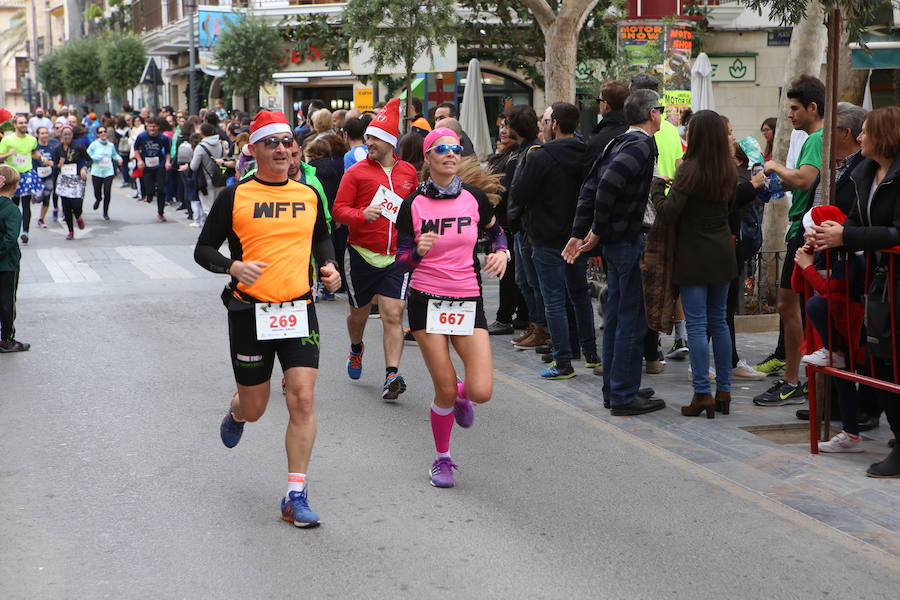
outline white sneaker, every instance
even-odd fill
[[[715,381],[716,377],[716,372],[714,367],[710,366],[708,373],[708,379],[711,381]],[[689,378],[691,381],[693,377],[692,374],[692,369],[689,364],[688,369]]]
[[[189,225],[191,227],[198,228],[202,226],[202,225],[200,222],[196,221],[191,221]]]
[[[839,352],[831,352],[823,347],[811,354],[801,357],[801,364],[805,364],[824,367],[833,366],[834,368],[843,369],[846,365],[846,361],[843,354]]]
[[[842,431],[827,442],[819,442],[818,447],[819,452],[828,453],[857,453],[864,452],[861,442],[861,438],[857,437],[854,441],[846,432]]]
[[[744,360],[740,360],[735,368],[734,368],[732,373],[733,377],[750,380],[762,380],[766,378],[766,374],[754,369]]]

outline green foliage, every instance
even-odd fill
[[[543,33],[530,11],[516,0],[459,0],[460,7],[471,12],[469,18],[460,24],[459,53],[461,62],[468,62],[469,58],[489,59],[511,70],[523,72],[529,80],[539,87],[544,86],[544,74],[538,63],[545,59],[545,47]],[[613,59],[616,55],[615,25],[604,21],[611,6],[624,7],[624,0],[601,0],[589,15],[579,34],[577,58],[579,62],[602,59]],[[557,12],[559,2],[549,1],[551,8]]]
[[[806,13],[809,2],[820,2],[826,14],[836,8],[841,9],[846,20],[844,25],[852,41],[861,41],[861,35],[866,25],[873,17],[887,6],[900,6],[897,0],[740,0],[743,4],[752,9],[756,10],[761,14],[766,13],[774,20],[778,20],[785,26],[798,24]]]
[[[66,92],[77,94],[86,94],[103,89],[100,83],[99,52],[101,44],[99,38],[83,38],[66,44],[57,51],[61,67],[62,82]]]
[[[442,49],[455,38],[456,11],[453,3],[445,0],[421,0],[417,3],[406,0],[349,0],[344,11],[343,20],[344,32],[350,40],[364,42],[370,45],[374,53],[372,65],[376,73],[381,72],[386,65],[397,64],[404,66],[407,82],[411,79],[413,65],[418,57],[432,50],[436,46]]]
[[[2,40],[2,44],[0,52],[0,57],[4,60],[12,56],[21,49],[24,43],[29,37],[26,14],[25,9],[20,9],[11,15],[9,26],[4,30],[0,32],[0,40]]]
[[[272,80],[272,76],[284,55],[284,41],[278,29],[270,25],[265,19],[251,15],[243,15],[237,22],[225,28],[215,47],[214,54],[215,62],[225,70],[224,83],[239,94],[250,97],[254,109],[258,103],[259,88]]]
[[[147,59],[146,53],[142,43],[135,36],[115,34],[104,38],[99,51],[101,80],[116,94],[122,94],[126,91],[138,85]]]
[[[37,63],[37,72],[38,78],[46,92],[52,96],[59,96],[65,94],[65,88],[62,76],[62,67],[61,58],[57,50],[48,54]]]
[[[321,59],[329,70],[341,70],[349,57],[349,37],[339,21],[330,21],[328,15],[320,13],[308,13],[310,14],[294,15],[285,17],[279,26],[282,30],[282,34],[286,39],[294,44],[294,49],[301,63],[311,60]]]

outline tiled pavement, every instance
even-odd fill
[[[865,433],[864,454],[810,455],[808,442],[780,445],[741,428],[802,423],[793,415],[798,406],[761,408],[752,404],[752,397],[766,389],[774,380],[734,383],[731,415],[708,420],[704,417],[686,418],[680,414],[680,406],[689,403],[692,392],[687,361],[669,361],[664,374],[643,376],[642,387],[651,386],[668,404],[664,410],[638,417],[614,417],[602,407],[601,380],[579,362],[574,362],[578,374],[574,379],[544,382],[538,375],[544,363],[531,351],[516,351],[509,342],[511,336],[493,336],[492,340],[499,385],[505,376],[580,409],[596,418],[738,484],[900,558],[900,480],[881,480],[865,477],[866,466],[886,456],[890,431],[883,417],[880,428]],[[752,363],[766,356],[774,346],[778,334],[738,335],[739,354]],[[487,288],[488,321],[492,321],[496,291]],[[663,338],[663,346],[671,345],[671,338]],[[832,426],[840,430],[840,423],[834,422]]]

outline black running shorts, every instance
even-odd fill
[[[307,310],[310,334],[304,338],[292,338],[261,341],[257,340],[256,332],[255,309],[233,310],[228,312],[229,331],[231,358],[235,379],[238,384],[246,386],[258,385],[271,379],[276,353],[283,372],[293,367],[301,367],[318,368],[320,349],[319,329],[314,303],[307,303]]]
[[[410,330],[414,332],[426,329],[428,301],[433,299],[455,301],[475,301],[476,305],[475,322],[474,327],[478,329],[487,329],[487,322],[484,311],[483,300],[482,296],[466,298],[458,298],[432,295],[410,288],[408,293],[407,304],[408,319]]]

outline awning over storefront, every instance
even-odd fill
[[[851,44],[851,68],[856,69],[900,69],[900,40],[888,42],[872,42],[867,44],[868,51],[857,44]]]
[[[851,43],[851,69],[900,69],[900,26],[880,26],[871,28],[863,33],[864,44]]]

